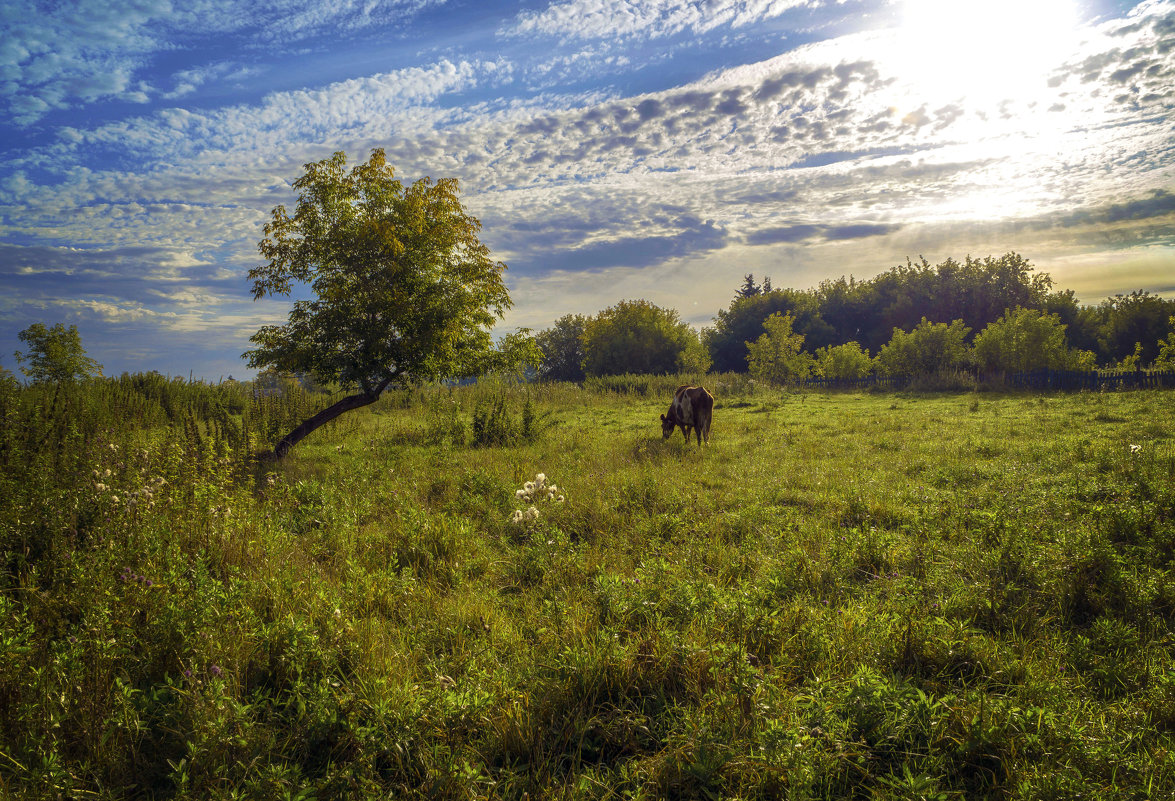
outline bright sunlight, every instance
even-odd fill
[[[958,0],[904,0],[899,42],[890,64],[901,84],[922,102],[966,101],[969,105],[996,103],[1007,100],[1030,100],[1045,89],[1049,74],[1072,53],[1076,44],[1078,16],[1073,0]]]

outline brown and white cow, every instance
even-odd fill
[[[664,439],[668,439],[672,434],[675,427],[680,426],[683,434],[688,443],[692,427],[700,447],[704,439],[708,443],[713,411],[714,398],[704,387],[684,385],[677,389],[667,413],[661,415]]]

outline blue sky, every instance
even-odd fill
[[[111,373],[146,370],[208,378],[248,375],[240,356],[259,326],[284,321],[288,305],[280,299],[252,302],[247,276],[270,209],[293,201],[290,186],[304,164],[344,149],[354,161],[383,146],[402,179],[458,177],[467,207],[483,222],[483,239],[505,263],[514,306],[498,331],[545,328],[566,312],[592,314],[623,299],[646,298],[703,327],[727,304],[746,273],[771,276],[773,285],[806,288],[842,275],[868,277],[921,254],[932,261],[1018,251],[1087,303],[1136,288],[1175,296],[1175,1],[971,0],[384,0],[272,3],[213,0],[80,0],[71,4],[0,3],[0,364],[14,370],[18,332],[33,322],[77,324],[88,352]]]

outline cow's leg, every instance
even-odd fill
[[[682,424],[681,429],[684,437],[687,443],[690,437],[692,426]]]

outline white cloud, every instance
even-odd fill
[[[166,0],[85,0],[31,12],[19,4],[0,5],[0,29],[5,30],[5,41],[0,46],[0,97],[16,124],[31,125],[49,112],[111,98],[143,103],[155,92],[135,80],[159,53],[190,49],[197,52],[203,37],[230,35],[240,37],[244,48],[319,36],[324,32],[392,25],[430,5],[440,5],[448,0],[344,0],[327,4],[314,0],[297,0],[276,6],[259,0],[246,3],[224,0],[174,4]],[[182,70],[164,96],[174,98],[193,90],[218,67]]]
[[[62,130],[57,144],[25,157],[30,170],[11,174],[0,191],[0,221],[25,237],[115,249],[148,246],[153,252],[89,266],[127,279],[108,299],[127,317],[143,309],[183,313],[172,325],[185,331],[216,331],[221,312],[238,332],[260,323],[258,310],[234,306],[228,285],[245,292],[244,270],[257,259],[255,246],[269,209],[292,198],[289,184],[304,163],[345,148],[356,161],[372,146],[385,146],[401,177],[458,176],[470,209],[484,221],[484,238],[507,263],[516,306],[509,323],[544,327],[565,311],[593,312],[624,297],[647,297],[696,322],[709,320],[747,270],[772,275],[776,285],[811,286],[823,276],[882,270],[909,255],[936,259],[1020,250],[1043,268],[1066,264],[1097,236],[1121,236],[1114,243],[1161,245],[1156,220],[1142,215],[1110,231],[1096,209],[1126,203],[1169,185],[1175,150],[1160,98],[1172,59],[1156,17],[1112,25],[1039,97],[999,104],[919,103],[899,107],[893,78],[872,56],[886,45],[882,35],[845,37],[730,69],[669,90],[619,97],[606,93],[499,98],[452,109],[447,95],[503,86],[522,70],[512,62],[443,57],[424,66],[341,81],[319,89],[271,93],[257,104],[209,110],[177,108],[96,128]],[[92,150],[143,166],[128,172],[69,167],[55,183],[31,179]],[[601,57],[591,44],[565,57],[568,65]],[[1091,211],[1090,226],[1064,220],[1076,204]]]
[[[778,16],[790,9],[814,3],[809,0],[713,0],[703,3],[686,0],[569,0],[553,4],[541,11],[523,11],[502,33],[509,36],[542,35],[565,39],[600,39],[614,37],[656,38],[689,31],[697,35],[725,25],[738,27]]]

